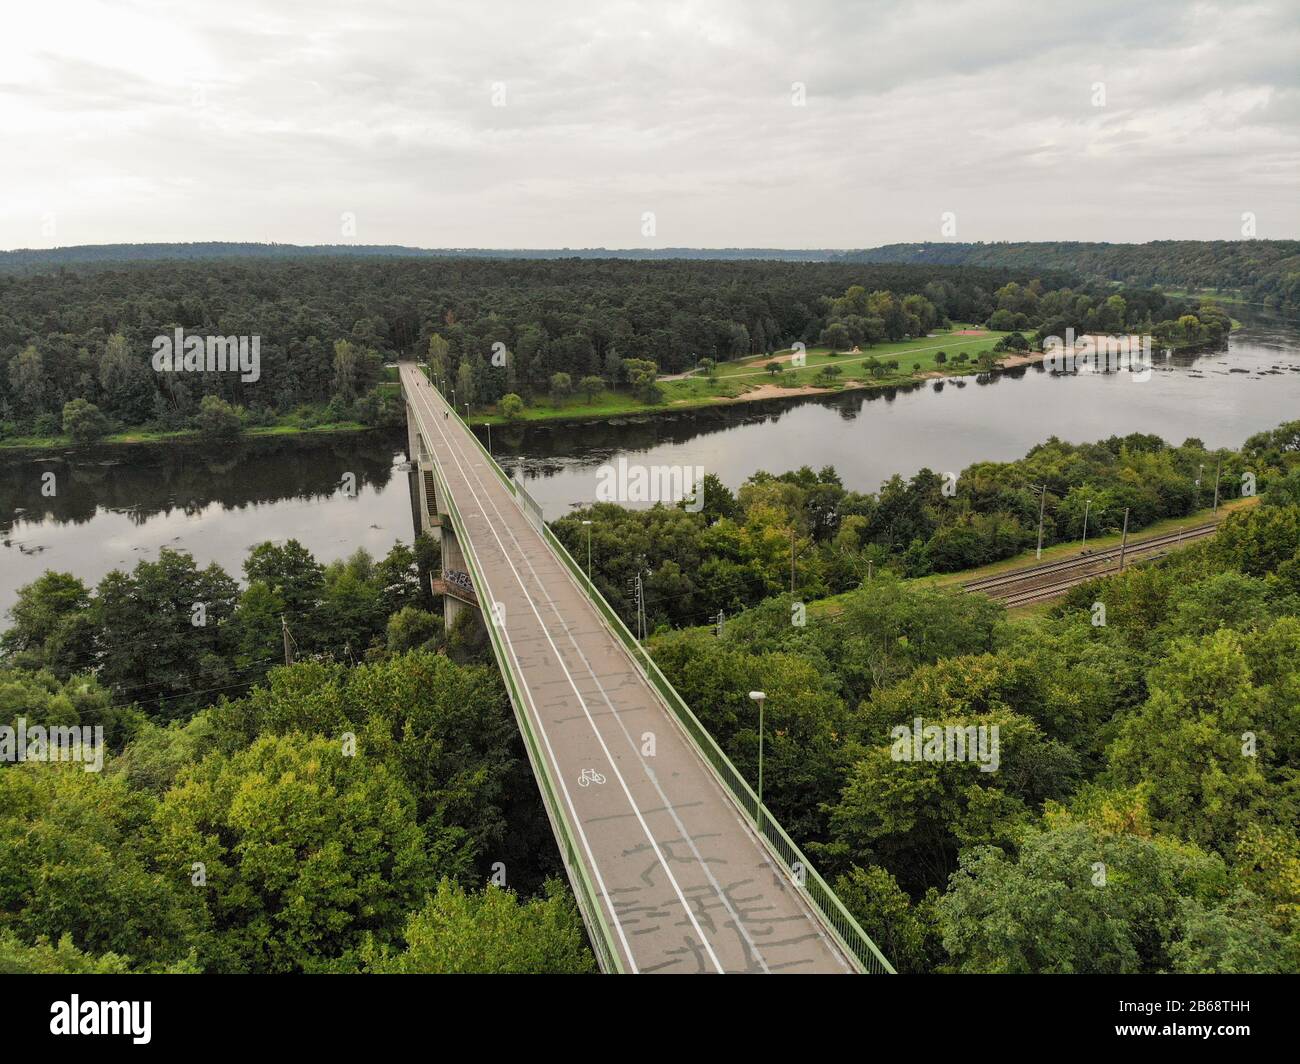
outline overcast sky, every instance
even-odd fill
[[[1243,212],[1254,213],[1258,237],[1300,237],[1300,4],[1287,0],[1256,4],[1156,0],[923,3],[721,0],[707,2],[339,0],[47,0],[7,5],[0,40],[0,141],[5,145],[0,203],[0,248],[190,240],[392,243],[430,247],[701,246],[851,247],[940,238],[944,211],[956,214],[956,240],[1240,238]]]

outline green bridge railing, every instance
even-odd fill
[[[548,763],[528,715],[513,665],[491,616],[492,603],[488,603],[485,624],[500,671],[505,681],[513,710],[558,840],[562,846],[564,859],[589,931],[589,938],[602,971],[621,974],[626,970],[595,886],[580,856],[566,808],[556,791],[547,767]],[[468,532],[437,465],[433,463],[440,496],[446,507],[476,588],[486,588]]]
[[[647,649],[638,641],[548,525],[543,525],[543,534],[578,585],[585,592],[679,722],[714,775],[748,816],[760,839],[785,868],[794,887],[803,893],[845,953],[862,971],[871,974],[895,974],[894,968],[841,902],[801,849],[796,845],[764,803],[761,807],[756,793],[658,667]],[[517,496],[522,491],[488,451],[459,412],[457,416],[511,494]],[[602,910],[579,861],[577,867],[590,894],[595,915],[604,923]],[[498,649],[498,637],[490,618],[486,624],[500,663],[508,660]],[[520,723],[526,737],[535,747],[535,740],[525,720]],[[616,960],[619,956],[610,935],[608,948]],[[509,678],[513,701],[518,697],[513,678]],[[460,519],[447,495],[455,524]],[[573,852],[571,839],[567,834],[563,842]],[[517,716],[523,703],[517,702]]]

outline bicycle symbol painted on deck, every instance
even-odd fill
[[[583,769],[580,775],[578,782],[579,786],[586,787],[593,784],[604,784],[606,781],[606,777],[594,769]]]

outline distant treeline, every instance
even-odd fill
[[[623,359],[653,362],[660,372],[678,372],[705,358],[720,360],[775,350],[799,340],[816,344],[830,312],[829,299],[854,285],[906,295],[926,293],[942,319],[981,321],[998,306],[993,294],[1011,281],[1031,282],[1019,271],[823,263],[668,261],[552,261],[420,258],[299,257],[105,265],[0,276],[0,434],[58,434],[65,404],[81,398],[122,424],[186,428],[209,396],[257,413],[288,412],[301,404],[338,402],[341,417],[381,379],[381,359],[428,354],[430,339],[439,334],[448,344],[452,374],[468,364],[483,402],[509,391],[548,386],[551,374],[598,375],[617,386]],[[260,375],[247,382],[234,373],[157,374],[150,363],[153,338],[179,328],[190,334],[260,337]],[[497,343],[510,352],[509,366],[492,362]],[[1042,274],[1045,286],[1058,289],[1069,277]],[[383,421],[374,410],[358,420]]]
[[[83,245],[46,249],[18,249],[0,252],[0,271],[43,269],[52,266],[157,261],[232,259],[274,259],[316,257],[414,257],[510,259],[731,260],[828,261],[844,254],[837,249],[724,248],[632,248],[628,249],[584,248],[533,249],[453,248],[432,249],[397,245],[340,244],[306,245],[271,243],[208,241],[204,242]]]
[[[863,263],[1001,267],[1017,269],[1069,269],[1085,277],[1142,286],[1158,285],[1177,288],[1233,290],[1245,298],[1289,313],[1300,309],[1300,240],[1189,241],[1125,244],[1069,242],[925,243],[897,244],[843,254],[840,260]]]

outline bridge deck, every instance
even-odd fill
[[[853,969],[690,742],[671,713],[561,561],[525,515],[459,419],[416,367],[404,364],[400,375],[410,409],[465,526],[481,584],[476,589],[485,611],[500,603],[499,635],[525,704],[521,707],[538,737],[568,823],[576,829],[576,844],[628,972],[846,972]],[[641,755],[648,733],[654,737],[655,755]]]

